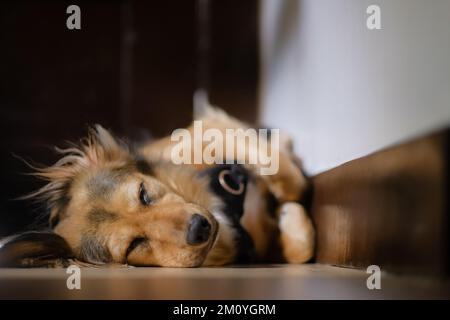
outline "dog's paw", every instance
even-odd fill
[[[276,174],[272,175],[265,175],[261,177],[265,180],[269,189],[279,202],[289,202],[301,199],[306,190],[308,185],[305,177],[301,171],[292,160],[290,155],[283,151],[280,151],[279,158],[279,168]]]
[[[287,262],[292,263],[302,263],[306,262],[312,258],[314,253],[315,231],[311,220],[306,213],[304,208],[300,204],[292,202],[288,202],[279,207],[279,219],[280,239],[283,251],[283,255]]]

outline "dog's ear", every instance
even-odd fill
[[[61,237],[55,233],[48,231],[32,231],[14,235],[0,240],[0,267],[67,267],[73,257],[72,251],[66,241]]]
[[[200,120],[211,124],[212,127],[217,128],[248,128],[248,125],[234,117],[230,115],[222,109],[218,107],[207,104],[201,104],[203,105],[196,106],[194,110],[194,120]]]

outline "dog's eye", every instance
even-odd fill
[[[151,204],[152,202],[152,200],[148,194],[147,191],[144,186],[142,182],[140,185],[139,192],[139,199],[142,204],[146,206]]]
[[[125,255],[125,259],[128,260],[128,257],[131,253],[134,250],[139,246],[145,243],[149,239],[142,237],[137,237],[131,241],[126,251]]]
[[[228,170],[224,170],[220,172],[219,177],[219,182],[222,187],[228,192],[232,194],[237,196],[243,194],[243,193],[245,189],[245,185],[243,181],[242,182],[242,177],[235,177],[232,172],[233,171]]]

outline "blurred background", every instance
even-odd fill
[[[294,142],[308,172],[315,174],[388,146],[409,140],[436,130],[448,127],[450,119],[450,0],[427,1],[423,0],[286,0],[282,1],[264,0],[260,3],[261,39],[261,117],[264,122],[283,127],[295,136]],[[371,4],[380,6],[381,30],[369,30],[365,24],[369,16],[366,11]]]
[[[46,210],[12,199],[38,188],[39,181],[22,174],[30,170],[14,154],[37,163],[50,164],[56,160],[50,146],[63,144],[67,140],[75,141],[86,134],[87,124],[100,123],[120,136],[138,140],[149,136],[160,137],[188,124],[192,119],[193,95],[197,88],[205,88],[212,104],[220,106],[236,117],[253,124],[259,123],[284,130],[293,136],[297,153],[302,157],[307,173],[314,176],[349,161],[392,145],[447,128],[450,122],[450,0],[378,0],[226,0],[140,1],[124,0],[120,1],[76,1],[81,9],[81,30],[68,30],[66,8],[73,2],[57,1],[18,1],[0,4],[0,155],[2,160],[0,194],[0,236],[28,228],[33,220]],[[381,30],[368,30],[366,7],[375,3],[381,8]],[[412,195],[404,193],[405,204]]]
[[[0,194],[0,236],[26,228],[44,209],[13,199],[38,187],[40,183],[31,177],[20,174],[30,171],[14,154],[36,163],[49,164],[56,160],[52,145],[63,145],[66,140],[75,141],[84,136],[89,124],[100,123],[120,137],[142,139],[149,135],[156,137],[170,134],[174,129],[188,125],[192,119],[193,95],[199,85],[208,90],[211,101],[246,121],[255,122],[257,115],[257,90],[259,74],[258,0],[200,1],[191,0],[175,1],[126,1],[21,1],[3,2],[0,6],[0,151],[2,160]],[[81,30],[67,30],[66,25],[66,7],[75,3],[81,8]]]

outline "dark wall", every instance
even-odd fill
[[[169,134],[173,129],[187,125],[192,117],[192,95],[198,83],[197,42],[198,38],[196,0],[172,1],[124,1],[61,2],[23,1],[0,4],[0,156],[2,160],[0,194],[0,236],[29,227],[29,223],[45,212],[43,208],[13,199],[38,187],[40,183],[22,173],[30,171],[14,154],[38,163],[50,164],[56,159],[50,147],[63,144],[67,140],[75,141],[84,135],[88,124],[100,123],[120,136],[139,137],[149,131],[154,137]],[[257,39],[257,1],[211,1],[210,14],[209,88],[212,103],[223,107],[233,114],[251,122],[255,121],[257,109],[258,48]],[[66,25],[66,7],[75,3],[81,7],[81,30],[67,30]]]

